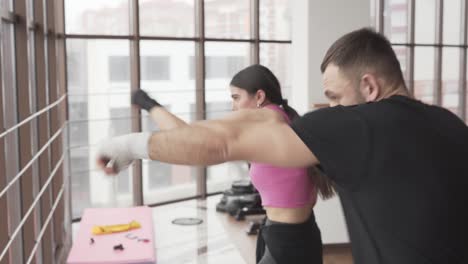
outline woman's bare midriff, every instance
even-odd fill
[[[309,218],[312,212],[314,204],[310,204],[305,206],[297,208],[285,208],[267,207],[263,207],[265,208],[268,219],[277,222],[295,224],[302,223],[306,222]]]

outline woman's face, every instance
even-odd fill
[[[235,86],[230,86],[231,95],[232,101],[232,110],[234,111],[242,109],[248,109],[257,108],[259,104],[264,103],[259,101],[256,95],[250,95],[246,90],[239,88]]]

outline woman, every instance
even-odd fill
[[[333,196],[333,190],[330,183],[314,168],[282,168],[260,163],[252,163],[250,167],[250,174],[252,182],[259,192],[265,209],[267,217],[263,226],[260,231],[257,242],[257,263],[261,264],[306,263],[322,263],[322,246],[320,232],[316,224],[313,209],[319,192],[324,199]],[[238,72],[233,78],[230,84],[231,95],[233,102],[233,110],[260,108],[267,108],[281,115],[285,122],[289,123],[298,116],[297,112],[287,104],[287,101],[283,99],[279,82],[272,72],[267,68],[261,65],[252,65]],[[186,123],[164,109],[158,102],[151,98],[144,91],[138,91],[132,97],[132,103],[148,111],[151,117],[159,126],[163,130],[186,125]]]

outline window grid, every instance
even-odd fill
[[[61,12],[62,1],[43,0],[39,1],[25,0],[14,0],[11,7],[8,1],[2,1],[0,27],[1,33],[0,41],[0,169],[0,209],[3,213],[0,217],[0,263],[63,263],[71,244],[70,225],[63,220],[69,209],[64,203],[65,199],[63,180],[65,176],[62,164],[65,158],[62,146],[63,142],[66,107],[65,83],[51,66],[57,62],[59,67],[63,66],[63,52],[64,42],[58,33],[60,18],[56,21],[51,19],[55,12]],[[54,225],[53,221],[64,224]],[[50,138],[53,130],[54,137]]]
[[[131,91],[132,92],[140,88],[143,75],[141,67],[141,60],[143,60],[140,55],[140,41],[144,40],[163,41],[193,41],[195,44],[195,56],[194,65],[196,65],[194,74],[195,80],[195,119],[202,120],[206,118],[206,102],[205,89],[206,73],[206,67],[205,44],[211,42],[222,42],[227,43],[234,42],[250,44],[250,64],[259,63],[260,59],[260,53],[259,51],[261,43],[269,43],[290,44],[291,40],[268,40],[260,39],[260,0],[250,0],[250,11],[251,23],[250,38],[239,39],[237,38],[209,38],[205,37],[205,1],[201,0],[195,0],[194,10],[195,14],[195,37],[181,37],[140,35],[140,24],[139,26],[140,6],[139,1],[130,1],[130,26],[129,35],[79,34],[65,33],[65,40],[79,39],[88,40],[94,39],[101,40],[130,40],[130,69]],[[142,163],[139,161],[133,165],[133,204],[138,205],[145,204],[143,197],[143,190]],[[203,198],[214,193],[207,193],[207,167],[196,167],[196,188],[197,186],[196,198]],[[132,132],[138,132],[142,129],[141,112],[132,107],[130,118],[132,123]],[[151,204],[153,206],[184,200],[184,198],[166,202]],[[79,218],[75,218],[74,221],[79,221]]]
[[[407,24],[405,29],[407,34],[407,42],[391,42],[392,46],[397,47],[405,47],[409,50],[406,59],[406,66],[408,70],[407,85],[411,93],[415,94],[415,48],[422,47],[431,47],[435,50],[433,76],[433,98],[432,103],[436,105],[443,106],[443,97],[445,96],[443,88],[443,69],[444,49],[451,48],[459,48],[459,55],[458,68],[459,72],[457,82],[458,86],[458,90],[456,94],[458,98],[458,105],[455,111],[462,120],[468,121],[467,92],[467,54],[468,44],[467,40],[468,20],[468,5],[466,0],[461,0],[460,39],[460,44],[449,44],[445,43],[443,38],[444,34],[444,0],[436,0],[436,6],[434,15],[436,21],[434,30],[435,34],[433,43],[418,43],[415,41],[416,7],[416,0],[407,0],[406,4],[407,16]],[[391,0],[376,0],[376,29],[380,33],[384,34],[385,19],[384,18],[385,8],[391,8]]]

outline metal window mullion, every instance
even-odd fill
[[[253,39],[253,43],[251,45],[251,63],[254,64],[259,64],[260,62],[260,29],[259,23],[260,17],[260,0],[251,0],[251,18],[252,16],[251,22],[252,20],[251,26],[252,30],[251,31],[251,38]]]
[[[132,35],[114,35],[92,34],[63,34],[63,37],[67,39],[104,39],[127,40],[131,40],[135,37]],[[155,40],[178,41],[197,41],[200,40],[196,37],[182,37],[160,36],[143,36],[139,35],[138,39],[143,40]],[[133,12],[131,9],[129,12]],[[232,39],[227,39],[230,40]]]
[[[260,39],[259,42],[262,43],[278,44],[292,44],[292,41],[290,40],[264,40]]]
[[[14,36],[16,24],[12,24],[12,31],[9,27],[7,32],[1,32],[7,34],[1,38],[3,51],[7,51],[2,54],[3,65],[8,66],[3,69],[4,74],[3,79],[4,85],[12,89],[4,89],[4,107],[4,127],[11,127],[18,123],[16,107],[16,79],[15,72],[16,58],[15,45],[16,41]],[[15,184],[7,193],[7,197],[8,205],[7,204],[8,236],[13,233],[16,227],[21,222],[21,201],[20,188],[19,184]],[[18,160],[19,156],[18,151],[18,133],[15,131],[5,137],[5,151],[8,150],[8,155],[5,155],[5,173],[7,182],[14,178],[19,169]],[[16,239],[10,248],[8,257],[10,263],[22,263],[23,259],[23,245],[21,239]]]
[[[414,95],[414,70],[415,60],[414,62],[415,46],[411,44],[408,48],[407,67],[406,65],[408,72],[408,88],[411,95]],[[408,22],[408,43],[413,44],[414,44],[415,40],[415,0],[409,0],[408,7],[408,18],[407,16]]]
[[[249,43],[253,43],[256,41],[253,39],[239,39],[221,38],[215,38],[212,37],[208,38],[204,38],[204,40],[210,42],[208,41],[225,42],[238,42]]]
[[[446,47],[453,48],[468,48],[468,46],[460,44],[461,45],[455,44],[440,44],[432,43],[434,44],[426,43],[412,43],[414,44],[408,43],[390,43],[394,46],[406,46],[427,47],[431,47],[435,48],[439,47],[442,48]]]
[[[375,0],[376,6],[377,16],[376,17],[376,31],[382,34],[384,34],[384,0]]]
[[[27,118],[32,112],[30,108],[29,100],[31,96],[29,88],[30,80],[28,63],[30,58],[28,58],[28,27],[27,23],[28,19],[26,4],[27,0],[15,0],[15,11],[20,18],[15,28],[16,65],[17,94],[16,109],[18,113],[19,121]],[[23,251],[23,255],[28,255],[34,246],[36,232],[34,224],[34,217],[24,216],[27,210],[34,199],[33,188],[33,175],[31,167],[25,171],[20,181],[22,217],[28,217],[22,229]],[[22,168],[31,160],[32,156],[31,146],[32,144],[32,131],[31,122],[29,124],[18,128],[19,134],[19,160],[20,168]],[[26,97],[28,103],[23,102]]]
[[[69,39],[118,39],[131,40],[133,36],[129,35],[97,35],[79,34],[64,34],[64,36],[62,37]]]
[[[36,16],[35,15],[36,1],[30,0],[26,0],[27,19],[26,19],[28,43],[27,47],[28,51],[27,55],[28,61],[29,87],[29,105],[30,113],[36,113],[39,109],[37,105],[37,71],[36,67],[37,63],[36,54],[36,45],[38,41],[36,37],[36,32],[40,31],[39,23],[35,20]],[[34,118],[29,122],[30,130],[30,136],[31,142],[30,149],[32,155],[38,152],[39,147],[38,146],[38,118]],[[36,198],[40,190],[39,173],[39,164],[36,160],[32,166],[32,194],[34,199]],[[34,242],[41,229],[41,208],[39,204],[34,208],[33,216],[34,234]],[[37,264],[43,263],[42,251],[37,251],[35,258]]]
[[[68,114],[68,98],[66,94],[67,90],[66,81],[66,74],[67,70],[65,57],[66,55],[64,33],[64,23],[65,19],[64,14],[64,0],[55,0],[54,2],[53,11],[55,15],[54,32],[56,47],[56,55],[58,79],[58,97],[64,97],[64,99],[57,107],[59,118],[59,127],[65,127]],[[56,195],[60,200],[57,204],[55,215],[55,221],[61,225],[60,234],[62,246],[56,254],[56,261],[59,263],[64,263],[71,247],[72,242],[71,235],[72,237],[71,214],[71,208],[67,207],[66,202],[70,199],[65,196],[60,197],[59,195],[65,182],[71,185],[71,181],[66,182],[66,174],[65,165],[61,164],[61,169],[56,173],[58,174],[56,182],[54,186]],[[63,144],[67,143],[66,138],[66,134],[62,133],[58,143],[59,155],[63,156],[67,147]],[[66,221],[66,210],[68,210],[68,221]],[[65,193],[69,196],[70,192]]]
[[[443,0],[437,0],[436,5],[436,22],[435,27],[436,25],[435,36],[435,43],[438,44],[435,51],[434,84],[434,96],[433,103],[440,106],[442,103],[442,70],[443,50],[442,46],[443,40]]]
[[[38,159],[50,146],[52,142],[59,134],[60,130],[53,135],[44,146],[42,146],[40,150],[36,153],[34,155],[21,169],[12,179],[10,179],[8,183],[4,189],[0,191],[0,197],[3,197],[17,182],[21,180],[24,175],[26,175],[27,172]]]
[[[29,204],[27,210],[25,209],[24,217],[21,221],[16,227],[14,231],[11,235],[6,247],[2,249],[0,254],[0,258],[4,256],[8,251],[13,242],[18,236],[24,228],[28,221],[29,221],[28,217],[35,214],[33,214],[37,205],[48,187],[54,178],[58,174],[57,172],[60,167],[63,160],[63,156],[59,161],[59,163],[55,165],[55,167],[44,186],[43,186],[38,194],[38,196],[34,198],[34,199],[30,206]],[[36,239],[33,240],[34,244],[36,244]],[[25,253],[28,254],[28,252]]]
[[[63,36],[64,38],[73,39],[101,39],[131,40],[134,38],[132,35],[98,35],[76,34],[59,34],[59,36]],[[153,40],[176,41],[200,41],[200,37],[180,37],[158,36],[143,36],[139,35],[139,40]],[[213,38],[215,37],[204,38],[205,41],[230,42],[244,42],[255,43],[256,40],[254,36],[250,38]],[[282,43],[291,43],[291,40],[263,40],[259,39],[259,42]],[[254,28],[255,23],[252,23],[252,27]],[[254,30],[251,31],[254,32]]]
[[[44,108],[47,104],[46,77],[45,39],[44,27],[44,1],[36,1],[34,10],[35,14],[35,19],[39,25],[39,29],[35,31],[35,35],[36,41],[35,50],[36,64],[35,62],[36,72],[36,80],[37,94],[36,99],[37,107],[40,109]],[[38,117],[38,144],[40,149],[47,142],[49,137],[48,130],[48,124],[49,120],[48,115],[48,111]],[[41,242],[42,250],[41,250],[44,263],[53,263],[52,238],[52,234],[49,228],[45,234],[44,241]],[[49,163],[49,153],[47,152],[40,156],[39,161],[39,179],[41,187],[45,183],[50,172]],[[41,224],[43,224],[52,205],[50,188],[41,199],[40,205],[41,211]]]
[[[50,63],[50,55],[49,57],[50,49],[51,35],[48,29],[50,24],[48,15],[49,11],[47,4],[47,0],[41,0],[43,5],[43,17],[44,15],[43,27],[41,30],[44,35],[44,62],[45,82],[44,93],[40,96],[44,96],[43,100],[45,105],[49,105],[50,99],[50,92],[53,80],[51,80],[49,67]],[[49,227],[46,235],[49,242],[44,246],[45,251],[49,251],[49,247],[50,245],[51,263],[55,263],[55,235],[54,224],[52,223]],[[53,116],[52,111],[47,111],[44,115],[46,123],[41,123],[43,135],[43,145],[48,142],[52,134],[51,120]],[[44,163],[44,170],[41,179],[42,184],[45,184],[49,175],[52,170],[52,147],[48,147],[46,152],[42,156],[46,156]],[[44,213],[51,210],[53,201],[53,191],[51,185],[41,201],[45,209]]]
[[[130,15],[132,31],[132,38],[130,41],[130,56],[131,78],[131,92],[135,91],[140,89],[141,70],[140,59],[140,47],[139,12],[139,1],[131,1]],[[141,159],[133,164],[133,201],[135,205],[144,205],[143,188],[142,165]],[[142,130],[141,111],[131,107],[131,122],[132,132],[139,132]]]
[[[4,248],[8,241],[8,220],[7,222],[8,214],[8,203],[7,196],[0,198],[0,212],[7,212],[2,215],[0,223],[0,249]],[[2,59],[1,48],[3,43],[1,41],[2,37],[3,23],[0,19],[0,129],[1,133],[4,129],[3,93],[3,80]],[[6,168],[5,159],[5,139],[0,137],[0,168]],[[6,186],[7,182],[6,176],[7,177],[5,169],[0,170],[0,189],[2,189]],[[9,262],[8,255],[4,260],[0,260],[0,264],[6,264]]]
[[[51,223],[52,218],[55,212],[56,214],[57,210],[57,209],[62,198],[64,192],[65,186],[63,185],[60,189],[58,193],[57,198],[54,202],[53,206],[49,212],[47,217],[44,223],[44,227],[41,230],[38,236],[38,240],[42,240],[44,234],[46,233],[48,228],[50,227],[49,223]],[[38,247],[38,243],[36,243],[30,256],[29,256],[27,264],[31,263],[32,261],[32,255],[36,252]]]
[[[142,40],[156,40],[175,41],[197,41],[200,40],[196,37],[178,37],[160,36],[141,36],[140,34],[139,39]]]
[[[196,120],[202,120],[206,119],[205,110],[206,112],[205,89],[205,73],[206,75],[205,66],[205,17],[204,0],[196,0],[195,11],[196,15],[195,16],[196,35],[199,40],[195,46],[195,63],[196,81],[195,102]],[[201,166],[197,166],[195,170],[196,176],[196,194],[205,200],[207,193],[207,167]]]
[[[0,138],[4,137],[4,136],[15,131],[22,126],[29,124],[41,115],[47,112],[51,109],[59,104],[65,98],[64,96],[62,100],[62,98],[40,110],[39,110],[25,118],[20,122],[17,123],[11,127],[8,127],[4,132],[0,133]]]
[[[459,112],[460,116],[463,120],[467,121],[467,78],[467,48],[460,48],[460,64],[459,87]],[[468,26],[468,5],[466,1],[462,1],[461,14],[461,41],[464,46],[468,45],[467,44],[468,38],[467,34]]]
[[[55,21],[54,1],[46,1],[47,25],[47,40],[48,84],[48,88],[49,101],[53,102],[57,100],[59,89],[57,75],[57,58],[55,26],[56,20]],[[54,245],[54,261],[56,261],[57,253],[63,246],[62,228],[61,224],[53,224]],[[51,134],[55,134],[60,128],[60,122],[59,107],[50,110],[50,117],[49,122]],[[52,144],[50,149],[51,151],[51,155],[50,164],[51,168],[57,163],[60,157],[62,141],[59,139]],[[62,182],[61,175],[60,175],[54,179],[52,186],[52,201],[56,200]],[[54,223],[62,223],[63,217],[59,214],[55,214],[53,220]]]

